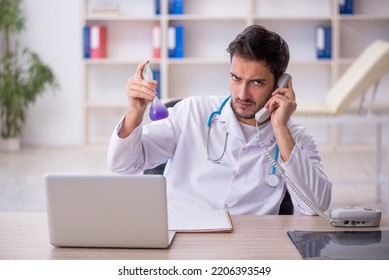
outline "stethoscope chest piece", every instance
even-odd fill
[[[265,181],[268,186],[273,188],[278,186],[280,182],[280,178],[279,177],[276,173],[276,169],[275,165],[273,165],[271,173],[266,176]],[[279,155],[279,149],[278,145],[276,145],[274,157],[274,161],[275,163],[278,159]]]
[[[274,187],[278,186],[279,182],[280,184],[280,178],[274,173],[270,173],[272,174],[268,174],[266,178],[266,182],[269,187]]]

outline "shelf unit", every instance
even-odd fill
[[[212,0],[184,0],[184,15],[168,15],[168,0],[161,0],[161,15],[155,15],[155,0],[117,0],[121,7],[119,15],[92,15],[90,10],[95,0],[83,0],[82,25],[97,23],[106,25],[108,33],[108,57],[103,59],[84,59],[84,110],[85,144],[107,144],[113,128],[127,108],[126,81],[135,71],[137,64],[150,58],[152,68],[159,68],[161,75],[160,94],[163,100],[198,95],[228,95],[229,57],[225,50],[231,40],[248,25],[260,24],[280,34],[289,43],[291,58],[288,70],[293,76],[294,87],[299,100],[305,98],[322,100],[330,88],[358,55],[372,41],[376,39],[389,40],[389,0],[354,0],[354,15],[339,15],[338,10],[339,0]],[[167,27],[172,24],[182,24],[185,28],[185,57],[178,59],[167,58]],[[332,25],[332,59],[316,60],[315,45],[315,27],[320,24]],[[157,24],[161,26],[161,58],[152,59],[151,40],[151,27]],[[329,143],[334,137],[330,135],[333,131],[328,124],[325,130],[321,127],[313,126],[312,129],[319,143]],[[389,95],[380,88],[377,97],[388,103]],[[389,80],[387,76],[383,83],[388,86]]]

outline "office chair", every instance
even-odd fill
[[[279,215],[293,215],[294,211],[294,207],[289,193],[287,190],[280,206]],[[166,164],[167,163],[164,163],[154,168],[146,170],[142,173],[146,175],[151,174],[163,174]],[[175,99],[167,102],[164,104],[168,107],[172,107],[182,99]]]

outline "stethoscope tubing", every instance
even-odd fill
[[[216,115],[220,115],[222,110],[223,109],[225,105],[231,97],[231,95],[229,96],[223,101],[218,110],[211,113],[208,119],[207,126],[209,128],[210,128],[213,118]]]
[[[220,163],[220,161],[223,157],[225,153],[226,150],[228,133],[227,134],[223,149],[223,151],[220,157],[216,159],[211,159],[209,156],[209,145],[210,130],[214,116],[216,115],[220,115],[224,107],[231,97],[231,95],[230,95],[223,101],[218,110],[215,111],[211,113],[209,117],[207,122],[208,134],[206,144],[207,148],[207,154],[208,160],[210,160],[215,163]],[[269,187],[275,187],[278,185],[279,179],[277,175],[276,174],[276,169],[275,165],[272,165],[272,169],[270,174],[266,177],[265,181]],[[279,148],[277,144],[276,145],[274,157],[274,161],[278,161],[279,153]]]

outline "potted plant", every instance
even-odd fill
[[[1,131],[0,144],[0,149],[7,150],[18,150],[20,146],[20,137],[26,121],[27,111],[30,105],[35,102],[38,96],[45,92],[48,87],[56,88],[58,85],[55,75],[49,66],[43,63],[39,56],[27,48],[20,48],[18,40],[18,36],[25,26],[25,19],[20,8],[22,0],[0,0],[0,95],[0,127]]]

